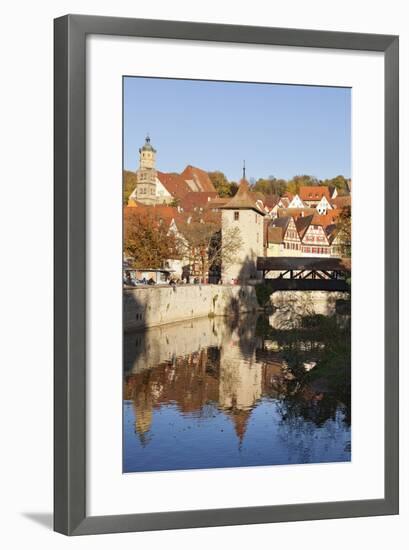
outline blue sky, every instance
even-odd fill
[[[157,169],[166,172],[181,172],[188,163],[208,171],[221,170],[231,180],[240,180],[243,159],[246,160],[247,179],[272,176],[288,179],[297,174],[309,174],[321,179],[330,178],[338,175],[351,176],[351,138],[350,134],[351,92],[350,88],[339,88],[245,83],[126,77],[124,81],[124,169],[136,170],[139,156],[138,150],[149,131],[152,145],[157,149]]]

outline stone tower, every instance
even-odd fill
[[[147,135],[143,146],[139,150],[140,155],[139,160],[139,167],[136,173],[137,177],[136,198],[139,202],[149,205],[155,204],[156,200],[156,181],[157,175],[155,166],[156,160],[156,151],[151,144],[149,135]]]
[[[264,219],[265,213],[259,209],[251,192],[247,180],[243,177],[241,181],[236,195],[226,203],[222,208],[222,243],[228,252],[222,255],[222,280],[224,284],[235,283],[245,283],[252,279],[259,279],[261,275],[256,268],[257,257],[264,256]],[[233,256],[228,244],[237,239],[235,235],[239,235],[239,245]],[[246,175],[243,169],[243,176]]]

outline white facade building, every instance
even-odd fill
[[[264,220],[265,212],[259,209],[250,191],[248,182],[242,178],[236,195],[221,207],[222,213],[222,246],[228,249],[230,241],[239,235],[240,244],[234,254],[234,259],[232,259],[231,251],[222,254],[222,283],[242,283],[261,278],[261,273],[256,270],[257,257],[264,256]]]

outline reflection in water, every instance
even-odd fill
[[[202,468],[349,461],[351,456],[350,441],[350,340],[349,317],[315,315],[310,312],[301,319],[297,317],[297,326],[288,327],[288,314],[281,328],[276,311],[273,319],[263,315],[231,319],[220,317],[212,319],[206,318],[149,329],[145,333],[125,334],[124,415],[124,472]]]

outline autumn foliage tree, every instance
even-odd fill
[[[287,184],[286,180],[282,179],[276,179],[273,175],[268,178],[261,178],[257,180],[253,188],[255,191],[263,193],[265,195],[275,195],[280,196],[285,193]]]
[[[135,172],[127,171],[129,170],[124,170],[123,173],[123,204],[126,205],[128,201],[130,194],[133,192],[137,185],[137,177]]]
[[[342,175],[339,175],[335,177],[334,178],[322,180],[321,183],[323,185],[335,187],[338,191],[343,192],[348,192],[349,190],[349,184],[350,180],[349,180]]]
[[[287,191],[295,195],[299,192],[300,187],[307,186],[313,186],[320,185],[320,181],[316,177],[309,175],[297,175],[287,182]]]
[[[220,269],[222,262],[224,266],[228,265],[234,261],[238,251],[243,243],[238,228],[229,228],[223,232],[223,240],[221,229],[220,220],[203,220],[199,218],[192,219],[181,227],[182,234],[177,240],[177,247],[179,252],[191,267],[192,271],[200,277],[203,282],[206,278],[209,270]]]
[[[166,260],[170,258],[177,258],[178,254],[175,236],[169,229],[168,224],[153,214],[142,213],[138,212],[138,208],[130,208],[125,209],[124,222],[124,251],[126,256],[130,258],[134,268],[161,268]]]
[[[234,182],[229,182],[229,181],[223,172],[219,171],[214,171],[208,173],[210,179],[217,192],[220,197],[233,197],[237,190],[237,184]]]
[[[338,235],[339,244],[341,255],[344,257],[351,257],[351,244],[352,240],[351,225],[351,209],[352,208],[348,207],[343,208],[339,217],[337,221]]]

